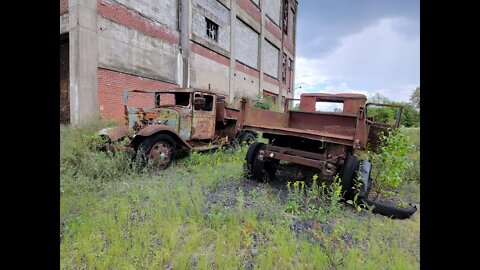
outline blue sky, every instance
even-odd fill
[[[305,92],[317,92],[338,93],[345,92],[362,93],[370,97],[377,93],[396,101],[408,101],[412,92],[420,84],[420,5],[419,0],[298,0],[298,7],[295,76],[295,97]]]

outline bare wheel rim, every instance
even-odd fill
[[[149,153],[152,163],[155,167],[164,168],[170,163],[171,157],[171,148],[169,144],[167,142],[163,141],[159,141],[153,145]]]

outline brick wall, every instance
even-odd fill
[[[103,69],[98,69],[98,97],[100,114],[102,118],[109,119],[116,119],[119,124],[123,124],[125,120],[124,113],[124,89],[126,88],[130,90],[162,90],[170,88],[179,87],[178,85],[163,82],[126,74]],[[129,93],[129,106],[133,106],[147,108],[152,108],[154,104],[154,99],[153,94],[133,93]]]

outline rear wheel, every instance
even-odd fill
[[[137,150],[137,160],[142,168],[150,164],[154,169],[163,170],[167,168],[171,165],[173,158],[173,154],[176,149],[176,144],[174,140],[169,135],[163,134],[156,134],[149,137],[145,138],[139,146]]]
[[[245,159],[244,171],[245,169],[245,176],[248,180],[249,179],[252,177],[252,170],[253,162],[256,157],[258,151],[264,144],[265,143],[255,142],[249,147]]]
[[[252,179],[262,182],[274,181],[275,179],[275,175],[277,167],[275,162],[269,159],[264,157],[260,161],[260,155],[263,155],[263,151],[266,149],[266,145],[262,145],[258,150],[257,153],[254,158],[252,164]]]
[[[350,154],[348,154],[340,171],[339,175],[341,179],[342,189],[343,189],[344,199],[352,199],[353,197],[353,191],[352,186],[355,175],[359,166],[359,162],[358,158]]]

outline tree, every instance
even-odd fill
[[[417,87],[412,94],[410,98],[410,102],[413,107],[419,110],[420,110],[420,87]]]

